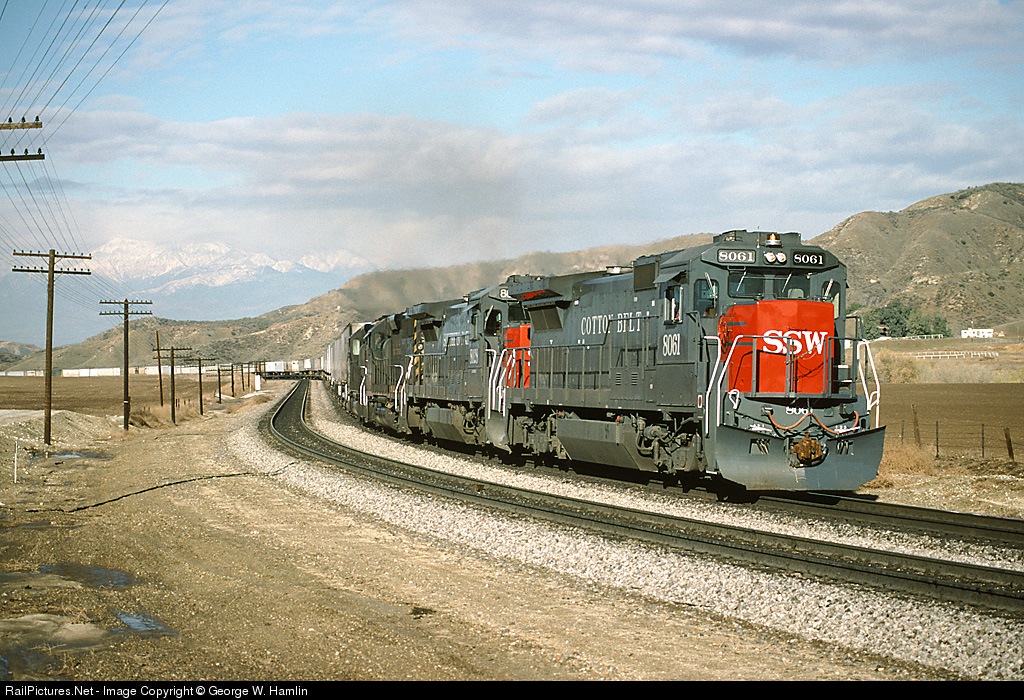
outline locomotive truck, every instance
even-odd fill
[[[868,345],[859,333],[858,318],[846,316],[846,268],[830,251],[803,243],[799,234],[737,230],[717,235],[711,244],[636,258],[631,267],[557,276],[517,275],[458,299],[418,304],[370,323],[352,324],[331,349],[330,375],[347,407],[364,422],[396,432],[546,458],[588,462],[659,473],[665,478],[714,477],[754,490],[855,490],[876,476],[885,436],[878,417],[879,390]]]

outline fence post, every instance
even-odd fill
[[[939,457],[939,421],[936,421],[935,426],[935,458],[938,459]]]
[[[983,459],[985,456],[985,427],[983,422],[981,425],[981,453]]]
[[[919,450],[922,446],[921,439],[919,422],[917,413],[916,408],[916,404],[912,404],[913,420],[913,425],[916,445]]]
[[[1009,458],[1011,462],[1015,462],[1012,441],[1010,431],[1008,427],[1004,427],[1004,434]]]

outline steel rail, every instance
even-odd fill
[[[998,546],[1024,548],[1024,520],[1016,518],[992,516],[966,512],[941,510],[882,501],[874,501],[847,495],[821,493],[760,495],[757,504],[788,512],[793,512],[821,517],[824,513],[831,518],[841,518],[853,524],[871,524],[897,527],[939,537],[955,537],[967,539],[986,540]]]
[[[301,455],[334,464],[397,485],[480,505],[691,552],[707,554],[733,562],[857,584],[890,591],[1018,613],[1024,612],[1024,573],[790,536],[607,505],[502,485],[477,479],[462,477],[362,453],[316,433],[305,421],[308,396],[308,380],[300,381],[265,419],[266,429],[281,443]]]

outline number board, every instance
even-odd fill
[[[719,249],[717,252],[717,260],[719,263],[732,264],[754,264],[756,260],[756,253],[754,250],[732,249]]]
[[[806,251],[793,251],[791,259],[793,265],[823,267],[826,263],[826,256],[824,252]]]

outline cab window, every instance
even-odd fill
[[[696,280],[694,287],[694,306],[699,312],[708,317],[716,315],[717,311],[718,295],[718,284],[717,280],[710,280],[706,278]]]
[[[839,319],[840,311],[840,292],[843,285],[837,280],[832,278],[825,281],[822,285],[821,298],[823,301],[831,303],[834,307],[834,317]]]
[[[664,318],[667,323],[679,323],[682,319],[682,287],[675,285],[669,285],[665,291],[665,303]]]

